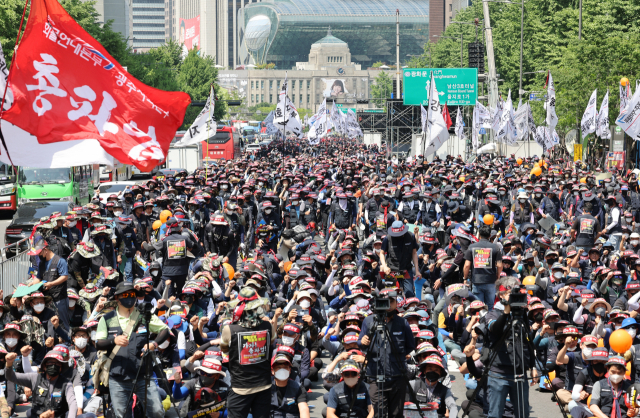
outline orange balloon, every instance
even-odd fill
[[[540,176],[542,173],[542,171],[540,167],[538,165],[531,170],[531,175]]]
[[[487,225],[493,225],[494,221],[494,216],[490,214],[487,214],[483,216],[483,222]]]
[[[290,261],[288,261],[284,263],[284,269],[287,274],[291,268],[293,263]]]
[[[610,347],[616,352],[622,355],[632,346],[633,340],[627,331],[623,329],[618,329],[611,334],[609,340]]]
[[[227,270],[229,278],[232,280],[235,274],[235,270],[234,269],[231,265],[227,263],[223,263],[223,267]]]
[[[628,85],[629,83],[629,79],[625,77],[622,77],[620,81],[620,83],[623,87]]]
[[[539,162],[535,162],[537,163],[534,163],[534,168],[540,167],[540,166]]]
[[[605,339],[601,338],[599,340],[598,338],[598,343],[597,347],[604,347],[604,340]]]
[[[518,158],[517,160],[517,164],[520,165],[522,165],[523,161],[521,158]]]
[[[163,224],[166,223],[167,219],[171,217],[172,216],[172,212],[168,210],[163,210],[160,214],[159,219]]]

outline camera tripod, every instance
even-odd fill
[[[376,312],[372,329],[368,336],[370,340],[369,346],[356,387],[356,391],[360,386],[366,372],[366,368],[373,355],[373,350],[371,349],[377,341],[382,342],[382,348],[381,357],[386,358],[387,350],[390,350],[398,364],[403,364],[404,360],[404,356],[398,353],[394,343],[390,336],[389,328],[386,324],[386,312]],[[385,413],[383,402],[383,393],[385,389],[384,385],[386,378],[383,361],[378,361],[376,381],[378,395],[376,416],[381,417],[385,417],[389,415]],[[400,380],[404,380],[411,400],[416,406],[421,418],[426,418],[421,409],[414,390],[409,383],[406,373],[406,369],[403,369]],[[351,418],[351,414],[356,398],[355,393],[351,400],[347,418]]]
[[[504,344],[508,343],[507,338],[511,335],[511,342],[513,350],[513,364],[514,382],[516,385],[518,406],[520,410],[515,412],[516,417],[525,418],[524,403],[524,392],[523,385],[528,384],[526,369],[524,362],[524,344],[526,343],[531,356],[534,356],[535,363],[541,374],[539,378],[546,378],[550,381],[548,372],[542,374],[547,369],[536,356],[532,343],[529,339],[529,334],[528,325],[521,312],[516,311],[509,314],[511,317],[507,323],[501,337],[491,348],[489,361],[484,365],[482,376],[475,389],[472,396],[463,412],[462,418],[469,416],[469,411],[480,389],[486,385],[487,380],[490,369],[498,354],[498,349]],[[517,371],[516,360],[516,356],[519,356],[521,361],[521,368]],[[568,418],[563,406],[559,406],[564,418]],[[558,400],[557,390],[550,384],[551,389]]]
[[[143,403],[145,414],[148,414],[148,398],[147,400],[149,386],[151,383],[151,378],[152,372],[155,372],[157,378],[163,385],[165,390],[171,401],[171,406],[179,417],[179,413],[175,407],[175,401],[172,395],[171,386],[169,385],[163,370],[160,366],[161,363],[154,352],[148,349],[150,340],[150,334],[149,325],[152,315],[151,304],[147,303],[141,305],[141,311],[142,319],[140,323],[146,329],[145,336],[146,340],[145,342],[147,349],[143,354],[140,364],[137,370],[135,379],[125,407],[125,417],[128,414],[137,385],[140,379],[143,378],[145,382]],[[144,368],[144,377],[140,374]]]

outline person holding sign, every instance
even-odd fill
[[[468,250],[465,254],[464,276],[465,281],[470,279],[473,286],[472,292],[477,299],[483,301],[487,306],[489,310],[493,309],[495,297],[495,282],[499,278],[502,271],[502,258],[500,246],[489,241],[491,234],[491,228],[487,225],[481,225],[479,231],[480,241],[470,245]]]
[[[197,392],[202,388],[210,388],[216,396],[221,401],[225,399],[229,389],[222,379],[226,377],[226,373],[222,370],[222,366],[219,360],[211,358],[207,358],[202,361],[200,366],[195,367],[196,377],[185,382],[182,382],[182,378],[179,374],[174,377],[174,383],[172,389],[173,397],[178,400],[186,398],[190,394],[189,403],[187,410],[190,411],[197,409],[196,400]],[[184,406],[180,406],[179,410],[184,410]]]

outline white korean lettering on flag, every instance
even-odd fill
[[[616,119],[616,124],[622,128],[630,137],[636,140],[640,140],[640,89],[637,89],[636,91],[629,101],[626,106],[621,112]]]
[[[538,144],[542,146],[544,151],[548,149],[545,138],[546,136],[546,127],[542,126],[538,126],[534,132],[534,138]]]
[[[465,134],[464,133],[464,123],[460,109],[460,106],[458,106],[456,117],[456,121],[455,132],[459,140],[465,140],[466,138]]]
[[[527,104],[528,124],[529,132],[531,132],[531,134],[535,135],[536,131],[536,125],[534,120],[532,111],[531,107]]]
[[[558,119],[556,113],[556,106],[555,85],[551,74],[549,71],[548,82],[548,96],[546,106],[547,113],[546,120],[547,126],[552,130],[554,130],[558,122]]]
[[[473,111],[472,118],[472,145],[474,153],[477,151],[478,143],[479,127],[480,129],[479,111],[478,106],[475,106]]]
[[[424,154],[425,157],[435,153],[449,138],[448,130],[443,118],[439,101],[439,97],[432,71],[431,75],[429,95],[428,99],[429,101],[427,124],[428,124],[428,144]]]
[[[597,120],[596,135],[603,139],[610,139],[611,135],[609,124],[609,92],[608,90],[602,101],[600,109],[598,113]]]
[[[496,135],[496,140],[502,139],[509,144],[512,145],[516,144],[517,135],[514,118],[513,105],[510,94],[510,90],[509,89],[507,101],[503,104],[502,115],[498,132]]]
[[[344,127],[342,125],[342,117],[341,113],[342,113],[338,108],[335,102],[334,102],[332,106],[331,113],[331,121],[335,128],[337,132],[341,134],[342,135],[346,134],[345,133]]]
[[[352,109],[348,109],[347,116],[347,126],[349,137],[352,139],[363,136],[360,126],[358,122],[355,114]]]
[[[624,110],[624,109],[628,103],[630,96],[631,98],[630,90],[630,86],[628,82],[626,86],[619,85],[619,95],[620,107],[620,111]]]
[[[212,86],[212,89],[203,109],[180,141],[175,144],[175,146],[180,147],[195,144],[208,139],[215,135],[217,131],[217,125],[214,114],[215,108],[215,94]]]
[[[312,139],[318,139],[322,138],[326,136],[327,130],[327,117],[326,98],[325,98],[316,115],[316,120],[309,131],[308,137]]]
[[[595,132],[596,128],[596,118],[597,114],[596,110],[597,104],[597,89],[593,91],[582,118],[581,123],[581,136],[583,139],[590,133]]]
[[[36,137],[5,120],[0,120],[0,127],[4,135],[7,148],[0,144],[0,162],[22,166],[27,166],[41,168],[64,168],[92,164],[103,164],[113,168],[114,159],[105,151],[97,140],[91,139],[67,141],[44,144],[39,143]],[[5,99],[2,109],[7,110],[13,105],[13,93],[11,89],[4,93],[9,70],[0,44],[0,98],[4,95]]]
[[[290,133],[296,135],[296,137],[300,137],[302,133],[302,125],[299,116],[298,112],[293,103],[287,95],[285,110],[287,114],[287,122],[285,126],[285,132]]]

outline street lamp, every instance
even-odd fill
[[[460,36],[461,48],[461,69],[463,66],[463,35],[461,32]],[[432,35],[433,37],[440,38],[444,38],[453,39],[457,40],[457,37],[446,36],[436,35]]]

